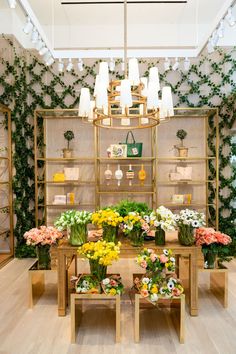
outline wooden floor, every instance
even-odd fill
[[[28,307],[28,278],[27,269],[33,263],[30,259],[12,261],[0,270],[0,354],[112,354],[163,354],[167,353],[212,354],[218,353],[223,354],[236,354],[236,259],[229,264],[229,309],[224,309],[218,301],[209,291],[207,286],[208,280],[206,274],[200,274],[199,285],[199,304],[200,308],[198,317],[190,317],[186,306],[186,339],[185,344],[179,344],[178,336],[167,310],[146,310],[142,312],[140,324],[141,330],[141,336],[139,345],[134,343],[133,307],[127,295],[123,298],[121,310],[122,327],[120,344],[114,344],[115,332],[115,320],[114,313],[109,306],[93,305],[86,306],[84,315],[80,325],[80,330],[76,340],[76,344],[70,345],[70,316],[62,317],[57,317],[56,282],[55,275],[51,275],[47,280],[46,292],[31,311]],[[133,260],[123,260],[112,267],[112,272],[119,270],[127,286],[132,273],[138,271]],[[83,271],[86,271],[87,264],[82,263]]]

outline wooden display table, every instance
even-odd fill
[[[173,301],[174,303],[178,302],[179,303],[180,313],[179,317],[180,321],[179,326],[179,340],[182,345],[184,343],[185,333],[185,295],[183,294],[178,297],[174,297],[171,299],[162,299],[158,300],[158,303],[164,304],[168,304],[171,308],[171,302]],[[135,323],[134,334],[135,342],[139,342],[140,340],[140,307],[141,301],[146,303],[147,304],[148,302],[141,295],[136,293],[135,296]],[[156,306],[155,308],[154,305],[150,304],[152,306],[153,310],[156,310]],[[158,318],[157,316],[157,320],[158,322]]]
[[[34,300],[39,299],[44,292],[45,290],[45,274],[47,274],[53,272],[57,272],[57,269],[50,269],[44,270],[38,269],[38,260],[36,260],[29,269],[28,271],[29,289],[29,308],[33,308],[34,304]]]
[[[212,292],[218,299],[222,304],[224,308],[228,308],[228,268],[224,266],[219,267],[221,268],[209,269],[199,268],[199,271],[204,273],[208,273],[210,276],[210,289]]]
[[[189,293],[189,299],[190,313],[193,317],[198,315],[198,276],[197,259],[198,251],[199,247],[193,246],[183,246],[176,242],[169,242],[164,246],[156,246],[153,241],[145,242],[143,247],[136,247],[131,246],[128,240],[123,238],[119,240],[122,242],[120,258],[135,258],[144,247],[151,248],[155,250],[156,253],[161,253],[163,249],[167,248],[172,250],[174,255],[183,256],[188,257],[189,261],[189,280],[190,286]],[[69,262],[73,256],[77,256],[77,247],[71,246],[67,240],[63,240],[57,248],[58,264],[58,316],[66,316],[67,292],[67,279],[66,275],[68,267]],[[79,268],[78,271],[79,274]]]
[[[120,342],[120,333],[121,329],[120,316],[120,295],[110,296],[111,295],[101,294],[80,294],[74,293],[72,294],[71,295],[71,343],[75,343],[76,335],[76,308],[75,306],[77,301],[80,300],[86,301],[89,300],[104,300],[115,301],[116,315],[116,334],[115,339],[116,337],[116,342]]]

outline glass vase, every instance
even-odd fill
[[[36,252],[38,260],[38,269],[50,269],[51,267],[50,247],[50,246],[51,245],[37,245],[36,248]]]
[[[205,250],[204,255],[204,268],[207,269],[214,269],[216,266],[216,258],[217,254],[213,252],[211,251],[213,250],[207,249],[209,250]]]
[[[118,232],[118,228],[110,225],[107,225],[103,226],[103,236],[102,236],[105,241],[110,242],[116,242]]]
[[[142,246],[144,243],[144,235],[142,230],[132,230],[129,235],[130,242],[132,246],[137,247]]]
[[[71,245],[76,246],[80,246],[87,242],[87,236],[88,234],[87,229],[87,225],[83,224],[75,224],[70,227],[70,236],[69,241]]]
[[[188,225],[181,225],[180,227],[179,225],[178,238],[178,239],[181,245],[188,246],[189,246],[193,245],[195,241],[194,234],[194,229],[192,226]]]
[[[89,262],[90,266],[90,271],[91,275],[95,276],[98,280],[100,282],[104,279],[106,278],[107,272],[107,266],[102,265],[101,266],[97,260],[91,260],[90,258]]]
[[[165,231],[161,228],[158,227],[155,232],[155,244],[158,245],[165,245]]]

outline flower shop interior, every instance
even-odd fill
[[[56,354],[133,353],[236,354],[236,349],[236,105],[236,0],[147,1],[143,0],[84,0],[0,0],[0,290],[0,354]]]

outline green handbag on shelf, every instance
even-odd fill
[[[136,142],[132,131],[128,131],[126,138],[126,139],[125,143],[119,143],[122,144],[126,144],[127,146],[127,157],[142,157],[142,149],[143,143],[140,143]],[[128,142],[129,138],[130,135],[131,137],[132,142]]]

